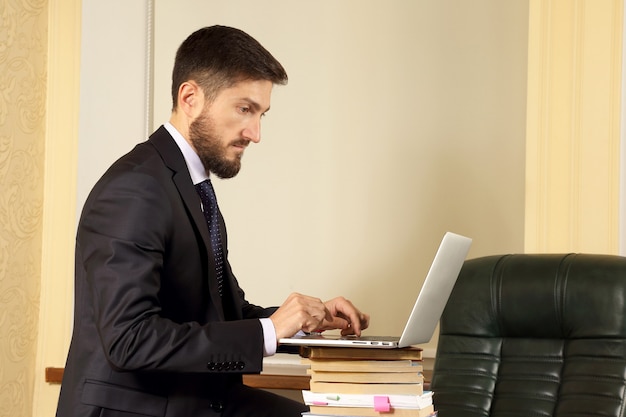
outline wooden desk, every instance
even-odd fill
[[[309,389],[309,385],[310,377],[307,375],[284,375],[262,374],[248,374],[243,376],[243,381],[245,385],[256,388],[269,389],[281,389],[304,390]],[[62,381],[64,369],[56,367],[47,367],[45,370],[45,381],[54,384],[60,384]]]
[[[260,374],[249,374],[243,375],[243,381],[245,385],[256,388],[265,389],[298,390],[308,390],[309,386],[310,376],[306,374],[306,367],[299,364],[299,359],[298,355],[278,354],[273,357],[267,358],[264,362],[264,371]],[[64,369],[56,367],[49,367],[45,369],[45,381],[54,384],[60,384],[62,381]],[[429,389],[432,371],[425,368],[424,373],[425,381],[424,388]]]
[[[306,374],[306,366],[299,364],[300,358],[296,355],[282,354],[278,354],[273,357],[264,359],[264,371],[260,374],[249,374],[243,375],[243,381],[245,385],[256,388],[269,389],[304,390],[309,389],[310,376]],[[60,384],[63,378],[64,368],[56,367],[47,367],[45,370],[45,382],[53,384]]]

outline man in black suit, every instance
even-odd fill
[[[278,339],[303,331],[340,328],[344,334],[357,333],[368,326],[369,318],[341,296],[326,302],[294,292],[279,308],[264,308],[248,303],[232,272],[228,259],[226,227],[211,195],[209,175],[230,178],[238,173],[243,153],[249,142],[260,142],[260,117],[269,110],[272,85],[287,83],[287,75],[278,61],[254,39],[238,29],[215,26],[194,31],[181,45],[176,56],[172,83],[173,109],[170,122],[159,128],[150,138],[113,164],[95,185],[84,206],[77,233],[74,330],[57,411],[57,417],[210,416],[296,416],[306,409],[305,405],[242,385],[242,374],[261,372],[263,356],[275,354]],[[204,183],[203,200],[193,185]]]

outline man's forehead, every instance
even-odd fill
[[[256,81],[252,80],[243,80],[245,81],[240,81],[231,86],[222,89],[216,96],[216,100],[223,99],[227,100],[244,101],[250,105],[255,107],[259,110],[265,111],[269,110],[272,89],[273,85],[271,81],[261,80]]]

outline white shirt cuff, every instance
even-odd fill
[[[277,350],[277,345],[276,332],[272,321],[268,318],[259,318],[262,326],[264,338],[264,351],[263,353],[265,357],[274,355]]]

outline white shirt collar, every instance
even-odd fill
[[[191,146],[182,135],[171,123],[168,122],[163,125],[173,138],[180,149],[183,155],[191,177],[193,184],[197,184],[209,178],[209,177],[199,157]]]

